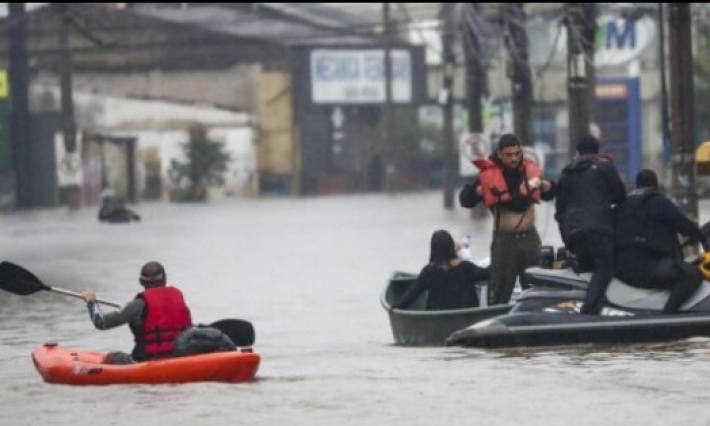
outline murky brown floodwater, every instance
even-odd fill
[[[33,347],[47,341],[83,348],[102,350],[128,350],[132,345],[128,328],[101,332],[94,330],[82,301],[47,292],[21,297],[0,292],[0,425],[9,425],[289,425],[328,426],[339,425],[710,425],[710,340],[698,339],[654,345],[592,346],[535,349],[481,350],[454,348],[406,348],[393,346],[387,315],[379,304],[379,294],[394,269],[417,271],[427,259],[431,231],[444,227],[457,236],[474,235],[473,258],[487,257],[491,219],[473,222],[465,209],[445,212],[439,191],[406,195],[365,195],[300,199],[231,200],[203,205],[143,204],[137,207],[144,220],[136,225],[99,225],[94,208],[71,212],[61,209],[0,216],[0,259],[15,261],[31,270],[50,285],[77,291],[93,286],[103,298],[124,303],[138,291],[137,271],[145,261],[154,259],[165,263],[170,281],[184,289],[196,321],[208,322],[227,317],[251,319],[257,330],[256,350],[263,355],[257,381],[246,385],[206,384],[151,386],[75,387],[43,384],[28,356]],[[558,230],[549,204],[538,209],[538,224],[545,243],[559,245]]]

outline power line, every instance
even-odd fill
[[[376,34],[371,30],[381,26],[381,22],[373,20],[367,22],[347,23],[340,25],[329,25],[310,23],[281,18],[270,17],[254,13],[224,9],[224,13],[217,17],[188,20],[171,19],[164,16],[137,11],[127,10],[120,10],[108,12],[101,10],[75,10],[71,12],[78,18],[83,18],[89,20],[101,30],[107,32],[133,30],[149,30],[161,25],[168,26],[191,26],[206,30],[217,30],[241,24],[261,24],[281,24],[292,25],[295,30],[297,26],[302,30],[322,30],[329,31],[366,29],[370,30],[362,33],[371,35]],[[58,34],[59,28],[28,28],[31,34]],[[52,12],[41,12],[42,15],[29,15],[25,17],[30,25],[37,24],[38,20],[50,17]],[[106,25],[101,20],[106,18],[127,19],[133,20],[129,23]],[[414,21],[410,19],[391,19],[392,26],[406,26]],[[137,24],[134,19],[143,19],[143,23]],[[48,22],[39,22],[43,25]],[[50,25],[55,24],[50,20]]]
[[[381,35],[372,32],[354,31],[362,27],[358,25],[353,25],[346,28],[320,29],[313,29],[313,34],[295,36],[291,35],[286,39],[287,43],[281,43],[284,39],[269,38],[265,37],[224,33],[216,32],[207,28],[193,28],[205,33],[198,36],[192,36],[188,33],[186,38],[163,41],[131,42],[112,40],[111,44],[103,41],[99,46],[83,47],[76,46],[71,49],[73,53],[94,53],[104,51],[141,48],[151,48],[181,46],[186,44],[197,45],[205,43],[212,46],[226,44],[234,45],[235,39],[251,40],[284,48],[293,47],[302,42],[316,42],[321,39],[336,35],[344,35],[366,37],[360,43],[383,41]],[[160,31],[160,26],[151,26],[139,27],[135,25],[129,28],[128,26],[96,29],[96,34],[91,33],[92,29],[82,28],[82,35],[91,34],[92,39],[99,40],[105,31],[143,30],[148,31]],[[33,54],[59,54],[59,48],[54,47],[36,48],[29,48]],[[58,30],[43,30],[43,34],[51,35],[58,34]],[[409,22],[394,22],[393,26],[409,25]],[[399,41],[400,45],[408,45],[408,42]],[[0,49],[0,54],[5,52]]]
[[[483,42],[481,48],[476,57],[480,65],[484,69],[488,69],[493,60],[500,49],[502,44],[502,38],[496,33],[492,38],[486,31],[494,32],[495,31],[490,24],[481,18],[481,14],[476,13],[471,6],[467,4],[468,8],[464,6],[459,21],[461,26],[467,31],[471,31],[474,36],[479,40]]]
[[[414,28],[418,33],[420,37],[424,42],[427,49],[429,49],[435,53],[440,56],[442,55],[442,51],[438,47],[434,45],[429,42],[421,27],[415,26]],[[395,3],[405,16],[411,23],[415,23],[410,14],[406,6],[402,3]],[[438,24],[440,31],[441,27],[441,21]]]

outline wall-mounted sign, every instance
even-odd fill
[[[4,99],[8,97],[8,86],[7,71],[5,70],[0,70],[0,99]]]
[[[603,16],[598,19],[598,27],[595,38],[596,49],[595,58],[595,66],[600,67],[626,64],[638,58],[648,47],[654,43],[656,35],[656,24],[652,18],[646,17],[635,19],[625,19],[609,16]],[[557,36],[558,28],[552,28],[551,36],[557,39],[556,51],[557,51],[557,59],[565,59],[567,52],[567,32],[564,26],[558,39]]]
[[[70,153],[66,152],[63,135],[62,132],[56,132],[54,140],[56,159],[57,183],[60,188],[78,186],[82,185],[83,177],[83,172],[80,153],[81,152],[82,140],[81,134],[77,134],[77,148],[76,152]]]
[[[353,50],[349,49],[315,49],[310,52],[311,97],[313,103],[363,103],[368,104],[385,102],[385,96],[384,49]],[[403,103],[412,102],[412,60],[410,52],[406,50],[395,49],[391,51],[392,65],[392,102]]]
[[[481,133],[465,133],[460,136],[459,143],[459,174],[462,176],[477,176],[479,171],[471,162],[473,160],[477,158],[486,157],[490,154],[490,143],[488,140],[486,135]]]

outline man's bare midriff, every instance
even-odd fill
[[[515,212],[502,207],[500,207],[499,221],[497,231],[504,233],[516,233],[529,231],[535,228],[535,219],[534,204],[531,204],[529,208],[523,213]]]

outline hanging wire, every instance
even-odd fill
[[[426,35],[421,27],[415,26],[414,28],[418,33],[420,37],[427,49],[435,53],[440,57],[444,57],[442,51],[436,46],[430,43],[427,39]],[[407,5],[403,3],[395,3],[400,11],[404,14],[405,18],[410,24],[417,23],[412,17],[410,13]],[[441,24],[439,21],[439,33],[441,33]]]

